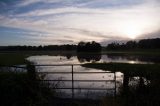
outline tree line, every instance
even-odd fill
[[[42,45],[38,46],[25,46],[27,45],[21,46],[0,46],[0,51],[70,51],[85,52],[100,52],[101,50],[101,45],[98,43],[94,41],[90,42],[79,42],[78,45],[68,45],[70,44],[64,45],[54,45],[40,46]]]
[[[79,42],[78,45],[68,45],[70,44],[64,45],[54,45],[40,46],[42,45],[38,46],[0,46],[0,51],[69,51],[86,52],[101,52],[102,48],[101,44],[94,41],[90,42]],[[133,49],[131,50],[136,49],[160,49],[160,38],[157,38],[153,39],[144,39],[137,41],[129,41],[125,43],[120,43],[122,44],[115,42],[114,42],[110,44],[109,44],[105,47],[103,47],[106,50],[128,50]]]
[[[102,48],[100,44],[94,41],[90,42],[80,42],[77,47],[77,52],[101,52],[101,48]]]
[[[138,49],[160,49],[160,38],[156,38],[154,39],[144,39],[137,41],[129,41],[126,43],[122,43],[122,44],[115,42],[112,43],[107,45],[105,48],[107,49],[105,50],[123,50]]]
[[[72,45],[66,44],[68,45],[54,45],[40,46],[42,45],[38,46],[25,46],[27,45],[21,46],[2,46],[0,47],[0,51],[43,51],[41,50],[46,51],[52,50],[55,51],[61,51],[59,50],[65,51],[69,51],[76,50],[77,46],[78,45]]]

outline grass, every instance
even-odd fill
[[[143,105],[150,106],[154,105],[158,106],[160,105],[159,100],[160,102],[160,77],[159,79],[160,73],[160,64],[138,64],[116,63],[88,63],[88,64],[81,65],[85,67],[92,68],[101,69],[106,71],[107,70],[114,72],[119,71],[123,73],[127,73],[128,76],[131,77],[135,76],[146,77],[151,81],[151,84],[145,88],[142,89],[138,88],[134,91],[130,91],[128,95],[119,95],[116,99],[111,97],[109,98],[105,97],[102,103],[105,106],[124,106],[124,105],[128,106],[132,105],[133,106],[139,106]],[[1,106],[8,106],[6,105],[15,106],[21,105],[25,106],[24,103],[28,106],[35,106],[38,104],[43,104],[47,102],[52,98],[51,93],[50,95],[50,90],[45,87],[45,85],[40,88],[38,83],[34,84],[26,73],[18,72],[12,72],[8,69],[7,69],[3,71],[0,71],[0,92]],[[24,59],[28,57],[28,56],[37,55],[53,55],[57,56],[61,54],[61,52],[43,51],[22,51],[20,52],[1,52],[0,55],[0,65],[11,65],[26,64],[26,60]],[[111,51],[106,53],[126,54],[129,55],[133,54],[134,55],[147,55],[159,56],[160,52],[155,52],[151,51],[147,53],[143,51],[139,52],[135,51],[136,52],[118,51],[114,52]],[[142,94],[138,92],[143,91]],[[73,54],[76,55],[76,53]]]
[[[160,64],[137,64],[119,63],[88,63],[81,66],[89,68],[101,69],[105,71],[110,70],[108,71],[117,72],[121,72],[124,74],[123,79],[123,83],[121,87],[120,93],[116,98],[112,97],[106,97],[102,102],[102,106],[144,106],[142,105],[149,106],[159,106],[160,104]],[[144,80],[140,81],[139,79],[138,85],[129,86],[129,81],[134,77],[140,77],[141,79],[146,78],[150,83],[146,85],[144,84]],[[127,79],[127,84],[126,82]]]
[[[47,103],[51,100],[54,95],[54,92],[50,89],[48,88],[46,84],[42,84],[42,83],[35,81],[38,79],[33,80],[28,74],[29,73],[24,72],[20,72],[9,68],[0,68],[0,97],[1,103],[0,101],[0,106],[42,106],[46,103]],[[38,77],[39,76],[35,77],[38,78]]]
[[[137,49],[133,50],[104,50],[103,49],[102,54],[117,54],[130,55],[140,55],[141,57],[141,55],[145,56],[143,55],[150,56],[160,56],[160,49]]]
[[[5,65],[9,66],[10,65],[14,65],[25,64],[26,62],[25,57],[26,59],[26,56],[22,54],[18,53],[0,53],[0,65]]]
[[[0,68],[0,97],[1,103],[0,101],[0,106],[73,106],[71,105],[76,106],[98,106],[96,105],[100,103],[98,101],[88,100],[83,99],[85,100],[74,99],[76,100],[69,99],[65,99],[55,98],[54,96],[56,92],[48,87],[50,83],[41,83],[36,81],[40,79],[38,76],[34,77],[34,68],[32,65],[28,65],[27,67],[28,71],[27,73],[25,72],[21,72],[14,70],[9,69],[11,68]],[[53,87],[55,86],[50,85]]]
[[[88,63],[81,65],[84,67],[99,69],[106,70],[104,71],[108,70],[114,72],[121,71],[119,72],[125,73],[123,72],[127,73],[125,72],[129,73],[130,76],[142,75],[146,75],[155,74],[155,75],[160,74],[160,64],[137,64],[121,63]]]
[[[52,55],[56,56],[63,55],[61,56],[68,54],[66,53],[71,53],[72,55],[76,55],[75,51],[69,51],[71,52],[63,51],[64,52],[60,51],[4,51],[2,52],[1,50],[0,55],[0,66],[5,66],[16,65],[20,65],[25,64],[27,63],[26,58],[30,56],[39,55]]]
[[[39,55],[52,55],[56,56],[63,55],[61,56],[65,55],[64,56],[68,54],[73,54],[71,55],[75,56],[77,55],[76,51],[1,51],[0,54],[0,65],[13,65],[26,64],[26,62],[25,58],[30,57],[28,56]],[[103,51],[100,53],[98,54],[104,54],[102,55],[108,54],[123,55],[132,55],[147,56],[160,56],[160,51],[159,49],[155,49],[153,50],[137,50],[123,51],[119,50],[115,51]],[[84,55],[88,54],[89,56],[90,54],[93,55],[98,53],[80,53],[78,54]]]

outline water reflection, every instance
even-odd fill
[[[119,54],[106,54],[108,55],[104,55],[104,57],[107,56],[107,58],[113,61],[124,62],[130,61],[128,63],[132,62],[133,63],[160,63],[160,56],[152,56],[138,55],[133,55]],[[105,58],[104,60],[106,60]]]
[[[137,56],[117,55],[113,54],[103,55],[99,54],[95,55],[91,55],[87,54],[87,55],[78,54],[77,57],[75,55],[69,54],[65,54],[62,56],[46,56],[48,55],[42,56],[32,56],[26,59],[33,62],[36,64],[73,64],[87,62],[124,62],[133,64],[136,63],[159,63],[160,61],[160,57],[156,56],[155,57],[149,56],[151,57],[143,56]],[[149,75],[148,75],[144,73],[138,73],[116,72],[116,90],[117,94],[122,94],[127,95],[134,92],[138,93],[139,92],[144,93],[142,92],[147,92],[150,86],[152,86],[159,85],[160,81],[158,80],[157,82],[158,77],[160,76],[156,77],[154,76],[158,76],[153,73]],[[108,88],[113,88],[114,90],[108,91],[101,91],[95,90],[97,91],[92,92],[88,90],[78,89],[74,90],[75,94],[75,96],[79,97],[83,97],[87,95],[88,98],[91,93],[90,97],[98,97],[101,95],[97,96],[95,92],[100,92],[98,93],[97,94],[103,94],[100,96],[109,95],[114,95],[114,91],[115,84],[113,81],[104,81],[102,82],[74,82],[74,86],[78,88],[83,87],[98,88],[98,87],[107,89]],[[41,78],[47,80],[60,80],[56,82],[55,81],[56,86],[63,87],[71,87],[73,83],[69,82],[65,82],[61,80],[71,80],[72,75],[70,74],[43,74],[41,73]],[[93,75],[89,74],[83,75],[85,74],[74,75],[74,80],[91,80],[95,79],[104,80],[112,80],[114,79],[114,75],[107,73],[109,74],[97,74]],[[63,67],[37,67],[37,69],[40,72],[71,72],[71,67],[66,67],[61,66]],[[103,70],[92,69],[86,68],[79,66],[75,66],[74,69],[75,72],[103,72]],[[59,94],[66,95],[65,97],[71,97],[71,90],[58,90],[56,91],[61,93]],[[92,95],[94,94],[95,96]],[[135,94],[138,95],[140,94]]]
[[[100,61],[101,57],[101,54],[100,53],[94,54],[82,54],[78,53],[77,55],[77,59],[78,59],[80,63],[89,62],[95,62]]]
[[[77,98],[90,98],[94,99],[99,98],[106,96],[113,96],[115,91],[115,82],[116,82],[116,91],[117,95],[132,96],[140,96],[138,95],[144,96],[148,94],[154,96],[155,92],[158,93],[160,87],[159,86],[159,80],[158,76],[160,75],[155,75],[154,71],[153,73],[152,71],[151,74],[144,73],[140,73],[120,72],[116,72],[116,81],[114,82],[114,74],[110,73],[102,74],[94,74],[96,75],[88,74],[81,74],[83,75],[75,74],[74,76],[74,80],[91,80],[96,79],[101,80],[105,80],[107,81],[97,82],[74,82],[74,87],[80,89],[74,89],[74,97]],[[72,76],[71,74],[66,75],[62,74],[46,74],[45,77],[45,79],[54,80],[59,80],[59,81],[53,83],[58,87],[65,88],[71,88],[72,86],[72,82],[66,82],[61,80],[71,80]],[[57,96],[63,95],[63,97],[68,98],[66,97],[71,98],[72,96],[72,90],[57,90]],[[75,69],[86,71],[94,72],[97,71],[101,72],[103,70],[100,70],[85,68],[78,66],[79,67],[75,67]],[[105,91],[97,90],[85,90],[80,88],[102,88],[106,89]],[[106,90],[108,89],[113,89],[111,90]],[[112,80],[113,81],[108,81],[108,80]],[[154,89],[158,89],[158,91],[156,90]]]
[[[73,56],[73,54],[69,53],[65,53],[64,56],[66,56],[67,59],[71,59]]]
[[[95,54],[83,54],[77,53],[79,54],[75,55],[80,63],[89,62],[116,62],[131,63],[133,64],[138,63],[160,63],[160,56],[153,56],[137,55],[133,55],[117,54],[99,54],[101,53]],[[70,58],[74,55],[70,54],[66,54],[62,56],[66,56],[68,60],[69,59],[72,59]]]
[[[58,96],[66,98],[71,98],[74,91],[74,98],[85,98],[96,99],[101,97],[101,98],[107,95],[108,96],[113,96],[115,91],[115,86],[114,73],[90,73],[83,73],[79,74],[75,73],[73,76],[74,81],[72,83],[72,79],[71,68],[70,66],[51,66],[49,67],[38,67],[35,69],[39,70],[39,74],[40,78],[42,78],[43,81],[48,80],[46,81],[50,80],[49,82],[52,86],[52,87],[56,86],[58,88],[70,88],[74,87],[74,89],[73,91],[68,89],[60,89],[56,90]],[[95,69],[86,68],[79,66],[74,66],[74,72],[103,72],[103,70],[99,70]],[[66,74],[60,73],[53,73],[55,72],[70,72]],[[96,81],[91,81],[93,80],[98,80]],[[63,94],[63,96],[59,96],[62,94]],[[47,70],[47,74],[46,72]]]
[[[90,62],[115,62],[126,63],[137,64],[135,63],[141,64],[156,63],[160,63],[160,56],[145,56],[131,55],[110,54],[103,55],[102,53],[102,56],[99,52],[99,54],[82,54],[78,53],[77,55],[70,53],[63,53],[63,55],[47,55],[35,56],[31,56],[26,59],[33,61],[38,63],[35,64],[41,64],[39,63],[44,64],[42,63],[48,64],[46,63],[51,64],[63,64],[67,63],[72,64],[76,64]]]

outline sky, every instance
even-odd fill
[[[71,44],[76,44],[81,41],[90,41],[103,42],[108,42],[120,40],[131,40],[140,39],[155,38],[160,37],[160,0],[0,0],[0,46],[13,45],[38,45]]]

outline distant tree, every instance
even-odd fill
[[[77,52],[85,51],[85,48],[83,48],[87,45],[86,44],[85,42],[79,42],[78,46],[77,47]]]
[[[77,47],[77,52],[101,52],[101,48],[102,48],[100,44],[95,42],[96,41],[91,41],[93,42],[80,42]]]
[[[128,41],[128,42],[124,44],[124,43],[121,44],[113,42],[113,43],[107,45],[106,49],[109,50],[122,50],[137,49],[160,49],[160,38],[155,38],[157,39],[143,39],[137,42],[135,41]]]
[[[38,46],[38,48],[36,49],[41,50],[44,48],[41,46],[42,45]]]
[[[96,41],[92,41],[91,46],[92,44],[92,48],[94,48],[93,51],[95,51],[96,53],[96,51],[100,52],[102,48],[100,44],[95,42]]]
[[[128,41],[126,44],[126,49],[132,49],[137,48],[137,44],[136,41]]]
[[[78,45],[72,45],[66,44],[68,45],[54,45],[40,46],[42,45],[38,46],[25,46],[27,45],[21,46],[0,46],[0,51],[25,51],[38,50],[38,51],[45,50],[45,51],[48,50],[48,51],[51,50],[59,51],[57,50],[66,51],[76,50],[77,46]]]
[[[116,50],[120,49],[120,44],[116,42],[112,42],[114,43],[108,44],[107,49],[112,50]]]
[[[144,39],[139,41],[138,44],[139,48],[151,49],[152,48],[153,49],[160,48],[160,38],[155,38],[157,39]]]

